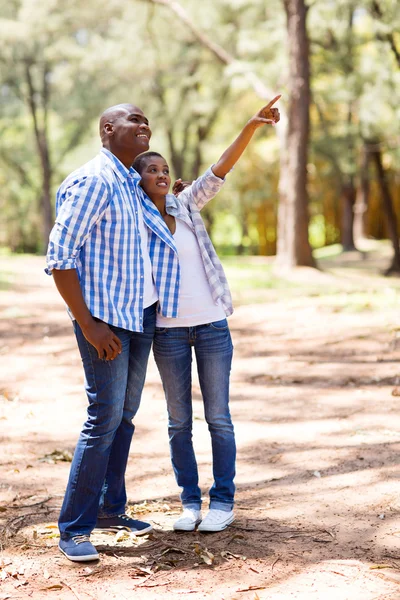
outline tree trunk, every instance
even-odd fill
[[[362,150],[362,157],[360,171],[360,179],[359,186],[356,197],[356,201],[354,207],[354,220],[353,231],[355,242],[367,238],[367,213],[369,201],[369,190],[370,186],[369,181],[369,155],[367,146],[365,143]]]
[[[47,131],[47,115],[49,98],[48,73],[45,65],[43,69],[43,75],[42,88],[39,92],[35,88],[31,71],[32,61],[27,59],[25,65],[25,73],[28,90],[28,103],[31,114],[36,143],[40,159],[42,175],[42,191],[40,201],[40,208],[42,216],[42,246],[44,250],[47,246],[50,232],[52,228],[54,221],[53,209],[51,201],[51,191],[52,169]],[[38,103],[39,97],[42,103],[41,111],[39,110]]]
[[[354,214],[354,208],[356,197],[356,189],[354,183],[354,179],[351,175],[345,182],[342,187],[341,193],[342,205],[342,211],[341,240],[343,251],[352,251],[356,250],[353,234]]]
[[[384,210],[387,220],[389,235],[393,245],[394,251],[394,255],[390,266],[385,273],[387,275],[394,273],[400,273],[400,250],[397,220],[389,187],[387,180],[385,171],[383,167],[381,153],[379,146],[379,143],[375,143],[371,155],[376,167],[377,174],[382,196]]]
[[[315,267],[315,262],[313,258],[308,238],[308,226],[309,222],[308,207],[307,174],[307,165],[309,130],[310,78],[309,65],[309,47],[306,26],[307,9],[304,0],[283,0],[287,18],[288,45],[289,51],[289,83],[290,95],[288,115],[286,158],[281,166],[285,170],[281,171],[280,186],[280,201],[278,213],[278,236],[277,259],[278,264],[286,267],[303,266]]]

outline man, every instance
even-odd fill
[[[148,150],[151,132],[147,118],[140,109],[130,104],[121,104],[107,109],[100,118],[100,132],[103,148],[95,158],[68,176],[57,191],[56,222],[50,236],[47,258],[47,273],[52,274],[59,292],[68,306],[83,363],[88,404],[88,415],[77,444],[59,520],[60,537],[59,548],[71,561],[97,560],[98,554],[89,537],[93,528],[128,529],[139,536],[152,530],[151,524],[132,519],[125,514],[126,499],[125,472],[134,427],[132,420],[138,410],[154,331],[158,293],[153,282],[151,265],[147,248],[147,226],[169,246],[172,254],[176,251],[171,234],[151,202],[142,197],[139,187],[140,178],[131,166],[137,155]]]

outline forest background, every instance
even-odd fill
[[[277,255],[279,264],[316,266],[313,249],[339,243],[343,250],[354,250],[362,238],[391,238],[394,250],[390,271],[400,271],[397,216],[400,209],[400,102],[400,9],[396,0],[309,0],[285,0],[267,3],[262,0],[181,0],[111,0],[107,2],[68,0],[3,0],[0,10],[0,245],[13,252],[44,253],[54,217],[54,193],[67,173],[95,155],[99,148],[98,117],[107,106],[122,102],[134,102],[148,115],[153,132],[151,148],[165,154],[173,168],[173,176],[191,180],[216,159],[245,123],[264,104],[280,92],[281,124],[258,133],[216,200],[205,211],[205,219],[217,250],[223,254]]]

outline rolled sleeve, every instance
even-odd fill
[[[221,189],[226,179],[222,179],[214,174],[211,167],[209,167],[206,172],[197,179],[187,188],[179,194],[179,200],[188,207],[192,200],[200,211]]]
[[[65,188],[61,187],[57,196],[58,213],[55,224],[51,232],[48,247],[46,261],[47,267],[44,271],[51,276],[53,269],[62,270],[75,269],[81,249],[96,224],[102,216],[108,205],[109,199],[107,188],[103,181],[97,177],[92,177],[76,182],[72,185]]]

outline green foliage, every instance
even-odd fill
[[[99,147],[97,120],[104,107],[127,100],[141,106],[149,117],[153,131],[152,148],[162,152],[171,163],[174,175],[190,179],[216,160],[249,117],[260,108],[260,99],[249,83],[249,76],[257,76],[267,87],[284,94],[280,106],[286,105],[287,58],[286,51],[286,19],[282,4],[254,0],[186,1],[181,3],[194,28],[232,57],[226,65],[168,7],[145,0],[111,0],[100,5],[97,0],[45,0],[9,0],[0,7],[0,230],[0,244],[16,251],[43,249],[42,232],[43,165],[40,159],[31,102],[35,100],[37,124],[49,147],[52,196],[65,174],[92,157]],[[339,241],[339,201],[342,183],[351,177],[357,181],[360,165],[360,151],[364,139],[380,139],[385,167],[394,174],[399,169],[400,105],[400,69],[394,49],[400,49],[400,11],[395,0],[311,2],[308,17],[312,67],[312,131],[309,156],[310,240],[314,248]],[[221,192],[204,213],[217,249],[223,253],[274,254],[276,244],[279,148],[272,130],[258,132]],[[393,174],[393,187],[399,188]]]

